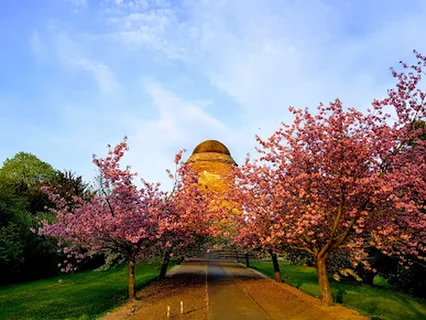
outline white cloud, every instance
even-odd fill
[[[171,36],[177,32],[176,28],[182,29],[179,25],[177,11],[167,7],[159,7],[148,10],[126,10],[124,14],[120,12],[111,15],[108,20],[113,28],[113,32],[108,37],[117,43],[131,49],[149,49],[154,50],[156,54],[160,53],[162,57],[172,60],[182,60],[185,54],[184,48],[179,39]],[[182,42],[186,39],[182,37]]]
[[[180,98],[165,89],[160,84],[151,83],[146,86],[147,91],[153,99],[153,103],[158,107],[160,114],[160,120],[158,124],[162,124],[170,129],[174,124],[187,125],[195,125],[203,127],[206,125],[210,128],[214,128],[216,130],[221,130],[225,128],[218,120],[213,118],[204,112],[200,107],[200,103],[189,103],[184,101]],[[211,103],[211,102],[202,101],[201,105],[205,106]]]
[[[73,40],[67,32],[61,30],[59,26],[52,25],[50,30],[44,34],[43,40],[52,52],[52,58],[59,62],[62,66],[67,68],[74,67],[74,63],[73,61],[85,58],[87,54],[85,51],[83,44],[77,41]]]
[[[138,10],[146,10],[149,6],[149,4],[150,0],[104,0],[104,2],[108,5],[108,9],[107,12],[114,12],[114,8],[119,8],[120,12],[124,10],[130,10],[134,11]]]
[[[118,84],[115,75],[109,66],[99,62],[92,61],[88,59],[81,59],[79,60],[72,60],[71,62],[85,70],[86,70],[92,73],[95,80],[100,90],[106,95],[111,95],[113,96],[117,94],[118,90]]]
[[[235,99],[246,112],[250,114],[251,121],[275,117],[284,117],[286,107],[291,104],[297,104],[301,107],[308,105],[314,106],[323,98],[332,99],[330,92],[337,96],[352,80],[350,76],[342,83],[342,72],[351,62],[351,57],[347,55],[342,58],[332,56],[334,61],[325,68],[320,64],[331,54],[328,50],[330,34],[336,33],[339,18],[335,19],[336,13],[332,8],[319,1],[310,1],[310,9],[306,11],[306,5],[299,2],[288,2],[280,6],[276,1],[274,8],[255,1],[240,2],[236,3],[205,1],[196,3],[193,8],[192,26],[199,33],[195,49],[200,52],[195,62],[198,68],[204,72],[214,86],[224,91]],[[339,52],[344,53],[340,45]]]
[[[308,1],[272,1],[265,3],[253,0],[231,1],[206,0],[202,1],[185,1],[183,5],[164,10],[152,9],[143,12],[133,11],[115,17],[116,29],[114,35],[123,44],[141,50],[151,49],[164,58],[182,61],[191,68],[195,69],[209,79],[211,84],[235,99],[250,120],[267,121],[273,117],[285,118],[287,105],[315,107],[319,101],[329,101],[339,97],[349,104],[363,106],[390,83],[382,83],[388,74],[387,68],[397,62],[404,53],[411,50],[408,46],[426,47],[413,30],[426,29],[426,23],[419,19],[426,13],[424,4],[415,14],[400,15],[398,19],[392,19],[400,13],[381,17],[380,23],[369,24],[371,29],[360,24],[353,28],[367,28],[363,37],[344,31],[351,19],[357,19],[348,12],[355,3],[333,4],[327,1],[314,0]],[[388,3],[387,10],[396,4]],[[185,16],[183,21],[180,17],[183,11]],[[376,66],[368,66],[373,60]]]
[[[38,30],[34,30],[30,39],[30,44],[34,57],[38,63],[50,63],[55,62],[59,63],[62,67],[69,71],[78,70],[88,71],[92,76],[97,86],[102,93],[108,96],[114,96],[118,94],[119,86],[114,72],[111,67],[99,60],[88,58],[89,54],[82,44],[72,39],[67,33],[55,29],[42,35]]]

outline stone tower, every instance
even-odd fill
[[[199,180],[202,185],[206,186],[206,188],[217,191],[223,191],[226,187],[226,178],[229,177],[232,170],[232,166],[236,164],[227,147],[217,140],[206,140],[198,145],[194,150],[186,163],[191,164],[191,169],[197,171],[199,175]]]

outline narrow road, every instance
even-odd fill
[[[240,264],[233,262],[207,260],[194,260],[185,263],[170,270],[166,280],[153,282],[137,294],[140,300],[132,301],[118,308],[105,316],[103,320],[118,319],[167,319],[167,311],[170,307],[169,319],[218,320],[241,320],[292,319],[323,320],[366,319],[358,314],[341,306],[326,306],[316,299],[286,284],[279,284]],[[181,314],[180,304],[183,301],[183,314]]]
[[[244,291],[230,274],[226,270],[226,268],[230,263],[210,261],[207,264],[207,279],[209,310],[209,319],[236,319],[259,320],[263,320],[270,319],[266,312],[262,309],[260,305],[247,294]],[[249,276],[255,279],[259,279],[258,275],[252,272],[247,272]],[[231,265],[239,265],[232,262]]]

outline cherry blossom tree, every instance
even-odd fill
[[[275,275],[276,282],[282,282],[282,277],[277,258],[277,254],[280,250],[280,244],[272,238],[274,225],[277,202],[270,192],[274,186],[271,176],[272,173],[271,168],[258,162],[250,163],[249,156],[242,168],[234,168],[234,176],[233,183],[229,188],[230,192],[226,196],[234,203],[240,204],[239,209],[243,214],[228,216],[229,220],[236,220],[234,242],[240,247],[244,248],[257,249],[261,248],[270,254],[272,259]]]
[[[182,152],[176,155],[175,162],[177,167],[175,175],[169,173],[174,182],[174,189],[170,192],[160,191],[160,183],[148,183],[142,180],[142,187],[138,189],[132,181],[137,174],[130,172],[130,168],[120,169],[119,163],[128,147],[126,139],[110,151],[105,159],[94,158],[94,162],[100,171],[100,191],[90,199],[85,199],[74,196],[71,200],[60,196],[52,190],[44,189],[50,199],[56,206],[52,211],[56,216],[56,221],[52,223],[46,221],[37,233],[41,235],[56,237],[68,258],[61,270],[65,272],[72,271],[77,268],[71,261],[80,262],[87,254],[104,253],[111,260],[122,261],[126,259],[128,266],[129,298],[136,298],[134,266],[137,261],[145,260],[160,256],[164,258],[160,274],[160,279],[165,276],[171,255],[181,253],[198,239],[209,234],[208,221],[212,219],[208,209],[209,202],[208,193],[201,191],[196,172],[192,172],[185,163],[181,162]]]
[[[177,255],[188,253],[189,250],[202,244],[203,240],[207,239],[211,235],[209,225],[213,218],[212,211],[209,207],[210,201],[210,192],[205,192],[198,181],[198,172],[191,170],[189,165],[182,161],[183,150],[178,153],[175,158],[176,170],[174,175],[168,170],[169,176],[174,182],[172,190],[166,195],[162,212],[162,216],[159,221],[162,232],[161,242],[163,250],[161,254],[164,258],[162,268],[160,274],[160,278],[164,278],[166,273],[168,264],[172,254]]]
[[[62,198],[51,190],[45,190],[52,202],[56,204],[56,208],[51,210],[56,216],[56,221],[52,223],[45,221],[43,225],[38,231],[39,235],[52,236],[59,239],[59,245],[65,244],[63,250],[69,259],[64,261],[63,272],[76,270],[76,266],[71,263],[73,257],[78,263],[89,253],[99,253],[112,254],[127,261],[128,269],[129,299],[136,298],[135,283],[135,262],[153,257],[158,248],[159,240],[163,233],[160,223],[164,201],[164,193],[159,190],[159,184],[151,184],[144,182],[142,188],[137,188],[133,183],[133,178],[137,175],[130,172],[130,168],[120,169],[119,162],[128,148],[126,139],[108,152],[108,156],[104,159],[94,157],[94,162],[104,178],[103,182],[105,188],[110,190],[110,193],[98,194],[87,201],[74,196],[72,208],[63,197]]]
[[[345,109],[339,99],[326,106],[320,104],[315,115],[307,110],[289,109],[294,115],[294,122],[290,125],[283,124],[270,138],[264,140],[258,137],[260,158],[258,162],[248,162],[242,167],[237,180],[239,198],[244,207],[242,220],[248,227],[240,229],[240,238],[259,245],[309,253],[314,257],[323,302],[332,303],[332,297],[327,272],[329,257],[336,253],[347,254],[354,266],[362,262],[368,266],[366,248],[375,246],[385,254],[399,256],[401,263],[410,263],[410,257],[424,259],[426,248],[426,216],[425,212],[426,184],[426,142],[420,138],[424,132],[416,123],[426,120],[425,93],[419,88],[426,64],[426,58],[416,52],[417,63],[410,66],[401,62],[402,72],[392,70],[392,74],[398,80],[396,87],[388,91],[388,95],[385,99],[373,101],[371,109],[364,114],[352,108]]]

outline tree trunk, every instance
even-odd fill
[[[170,261],[170,253],[168,252],[166,252],[164,257],[160,272],[159,279],[165,279],[165,278],[167,271],[168,265]]]
[[[373,286],[374,284],[374,278],[376,274],[371,272],[372,273],[368,272],[367,272],[363,275],[362,279],[363,277],[363,282],[364,284]]]
[[[375,273],[368,270],[366,270],[366,268],[362,266],[360,266],[355,270],[357,273],[362,279],[363,284],[372,286],[374,283],[374,278],[376,275]]]
[[[245,254],[246,267],[250,267],[249,260],[249,255],[250,254],[246,253]]]
[[[135,277],[135,271],[134,260],[130,258],[128,261],[128,285],[129,299],[135,299],[136,297]]]
[[[316,266],[321,295],[321,300],[326,303],[329,304],[333,303],[332,299],[331,290],[329,281],[327,273],[326,264],[328,258],[328,254],[325,254],[327,255],[321,257],[317,257],[316,264]]]
[[[276,281],[281,283],[282,281],[281,273],[280,270],[276,253],[275,253],[271,250],[270,249],[270,254],[272,258],[273,265],[275,274],[275,279]]]

